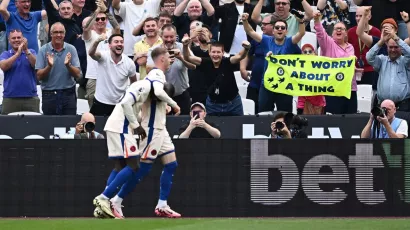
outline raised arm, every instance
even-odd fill
[[[142,28],[143,28],[145,21],[145,19],[140,22],[142,23],[140,23],[133,29],[132,34],[134,36],[138,36],[140,33]]]
[[[230,61],[232,64],[236,64],[247,57],[249,50],[251,46],[249,42],[247,41],[243,41],[242,43],[243,49],[237,54],[231,57],[230,56]]]
[[[292,43],[295,44],[299,43],[302,39],[305,34],[305,27],[304,20],[302,19],[297,18],[297,19],[299,22],[299,28],[298,33],[297,33],[293,36],[292,37]]]
[[[175,58],[179,59],[184,65],[186,67],[191,70],[192,70],[196,69],[196,65],[193,64],[184,59],[182,52],[179,49],[175,54]],[[185,47],[182,49],[186,49]]]
[[[113,10],[114,9],[118,11],[120,10],[120,0],[113,0],[112,3]]]
[[[374,45],[366,54],[366,59],[369,64],[374,67],[374,68],[377,72],[380,68],[382,63],[380,56],[377,56],[378,53],[381,48],[385,43],[387,40],[389,36],[388,35],[384,33],[384,29],[382,32],[382,36],[377,44]]]
[[[259,0],[257,4],[255,6],[251,16],[251,20],[255,22],[257,24],[261,23],[262,20],[261,13],[264,2],[264,0]]]
[[[120,26],[118,22],[115,18],[111,13],[106,13],[108,20],[112,27],[113,28],[112,33],[113,34],[121,34],[121,30]]]
[[[321,18],[322,16],[320,12],[315,12],[314,17],[314,27],[316,31],[317,39],[318,42],[323,52],[329,45],[330,45],[334,43],[333,39],[327,34],[321,22]]]
[[[305,12],[304,19],[303,17],[304,22],[306,22],[310,21],[313,17],[314,12],[313,11],[312,6],[305,0],[302,1],[302,6]]]
[[[187,61],[197,66],[198,65],[200,65],[202,61],[202,58],[198,57],[194,55],[191,55],[190,48],[189,50],[189,46],[191,43],[191,39],[187,36],[186,36],[182,39],[183,49],[183,58]]]
[[[362,4],[362,0],[353,0],[354,3],[359,6]]]
[[[407,12],[403,11],[401,12],[400,13],[400,14],[403,20],[406,24],[407,29],[408,33],[408,34],[410,37],[410,23],[409,14]],[[407,38],[404,40],[409,46],[410,44],[410,39],[409,37]]]
[[[348,5],[346,1],[344,0],[335,0],[336,4],[338,5],[341,10],[345,10],[348,9]]]
[[[184,0],[175,8],[174,12],[174,16],[179,17],[183,14],[189,2],[189,0]]]
[[[210,16],[214,15],[215,11],[214,7],[211,4],[209,0],[200,0],[200,2],[202,6],[203,9],[206,10],[208,16]]]
[[[371,7],[366,7],[364,11],[364,15],[361,18],[358,24],[357,28],[356,33],[361,41],[368,47],[371,47],[373,43],[373,37],[365,32],[365,25],[369,22],[368,17],[370,13],[371,9]]]
[[[243,15],[242,13],[242,18],[244,29],[247,35],[248,35],[254,40],[259,43],[262,41],[262,34],[259,34],[255,31],[253,29],[249,23],[248,21],[249,15],[250,14],[245,13]],[[254,11],[255,13],[255,10]]]
[[[317,4],[317,8],[319,11],[323,11],[321,10],[325,9],[327,1],[328,0],[318,0]]]
[[[0,13],[4,20],[4,21],[8,21],[9,17],[10,19],[10,14],[7,8],[9,4],[10,0],[3,0],[0,5]]]
[[[106,34],[101,34],[103,35],[100,35],[98,39],[93,43],[89,50],[89,53],[88,53],[92,59],[96,60],[96,61],[100,60],[101,56],[101,53],[96,51],[98,46],[100,42],[105,40],[106,38]]]
[[[407,68],[410,68],[410,46],[401,39],[395,34],[392,34],[391,37],[397,44],[401,49],[402,50],[402,54],[404,57],[404,61]]]

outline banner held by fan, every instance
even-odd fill
[[[273,55],[265,58],[268,62],[268,67],[264,76],[264,85],[266,89],[273,92],[295,96],[312,96],[321,95],[345,97],[350,99],[351,94],[352,80],[354,76],[355,68],[355,57],[341,58],[332,58],[308,55]]]

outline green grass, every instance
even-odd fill
[[[263,229],[270,230],[341,230],[355,229],[362,230],[397,230],[410,229],[410,219],[391,219],[361,218],[338,218],[334,219],[328,218],[236,218],[185,218],[179,219],[139,218],[137,219],[115,220],[83,219],[0,219],[0,229],[3,230],[90,230],[123,230],[130,229],[135,230],[139,229],[146,230],[162,229],[173,230],[256,230]]]

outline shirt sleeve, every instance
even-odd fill
[[[314,24],[314,28],[316,31],[317,40],[321,49],[324,54],[328,47],[330,50],[331,48],[332,47],[334,42],[332,38],[327,34],[321,22],[315,22]]]
[[[36,70],[45,68],[46,66],[46,60],[45,60],[46,58],[45,49],[47,45],[46,43],[46,45],[39,49],[39,52],[36,58],[36,62],[35,67]]]
[[[269,45],[272,41],[272,37],[266,35],[262,35],[262,39],[260,43],[262,47],[263,52],[264,50],[265,55],[270,51],[271,51],[269,47]]]
[[[10,56],[9,55],[9,51],[3,51],[5,52],[1,53],[0,57],[0,61],[7,60]]]
[[[129,78],[135,76],[136,74],[136,67],[133,61],[128,57],[126,58],[127,60],[127,62],[129,62],[128,76]]]
[[[406,120],[402,120],[402,121],[399,126],[396,132],[396,134],[401,134],[405,136],[406,139],[408,136],[408,125]]]
[[[42,20],[41,11],[34,11],[36,12],[32,12],[32,16],[37,22],[41,22]]]
[[[127,2],[120,2],[120,9],[118,10],[114,9],[114,13],[119,16],[124,20],[125,20],[126,14]]]
[[[71,60],[71,64],[75,67],[80,68],[80,63],[77,51],[72,45],[72,49],[71,47],[70,50],[72,56]]]

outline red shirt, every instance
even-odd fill
[[[364,65],[364,72],[370,72],[374,71],[373,67],[369,65],[366,59],[366,54],[371,48],[372,47],[368,47],[362,42],[360,42],[360,43],[362,50],[360,53],[359,39],[356,33],[357,27],[358,26],[355,26],[348,30],[348,43],[352,44],[354,48],[354,52],[356,57],[357,57],[356,63],[356,67],[359,68],[358,62],[360,58],[360,56],[363,61]],[[381,35],[381,34],[380,30],[373,26],[372,27],[368,34],[371,36],[379,37],[380,39]]]

